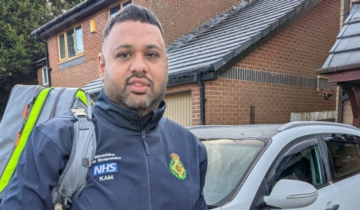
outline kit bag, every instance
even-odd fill
[[[78,121],[74,123],[73,146],[69,160],[59,180],[58,185],[52,190],[53,202],[56,209],[69,209],[74,196],[79,193],[86,183],[86,174],[91,166],[91,162],[96,152],[96,141],[94,127],[92,119],[91,101],[89,95],[80,89],[74,88],[45,88],[41,86],[17,85],[12,89],[0,126],[0,201],[3,196],[7,186],[16,169],[17,163],[22,152],[26,145],[29,136],[33,128],[47,120],[71,111]]]

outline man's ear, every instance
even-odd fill
[[[100,80],[103,82],[104,81],[105,65],[105,61],[104,57],[102,53],[99,53],[98,56],[99,65],[98,63],[99,73]]]

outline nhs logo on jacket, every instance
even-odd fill
[[[112,162],[110,163],[106,163],[98,165],[96,165],[92,168],[93,176],[96,176],[106,174],[118,172],[118,166],[116,162]]]

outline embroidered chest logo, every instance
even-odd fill
[[[103,154],[97,155],[95,156],[93,161],[92,162],[93,165],[92,170],[93,176],[95,177],[97,176],[100,182],[101,181],[114,180],[114,173],[118,173],[118,163],[116,162],[107,162],[110,161],[120,161],[121,159],[122,158],[113,153],[105,153],[107,154]]]
[[[99,176],[99,181],[113,180],[114,178],[115,177],[110,173],[117,173],[118,171],[118,166],[116,162],[112,162],[110,163],[106,163],[99,165],[95,165],[93,168],[92,173],[93,171],[93,176]],[[111,174],[112,175],[105,175],[107,174]]]
[[[187,172],[183,164],[180,160],[180,158],[177,154],[173,153],[171,155],[172,158],[169,165],[170,170],[174,176],[178,178],[180,180],[185,180],[186,176],[187,176]]]

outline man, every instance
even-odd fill
[[[99,54],[99,65],[100,77],[104,84],[103,90],[100,94],[94,108],[94,124],[96,129],[97,143],[97,150],[92,167],[87,176],[87,183],[83,190],[75,197],[71,207],[72,210],[193,210],[202,210],[207,208],[202,194],[207,166],[207,159],[206,150],[199,140],[183,127],[162,116],[167,105],[163,101],[168,79],[168,65],[163,30],[156,17],[144,8],[133,5],[127,7],[109,22],[104,33],[102,53]],[[0,210],[41,210],[54,209],[51,197],[51,191],[56,185],[69,157],[72,146],[72,130],[75,119],[70,113],[50,120],[35,128],[19,161],[17,170],[6,191],[1,205]]]

